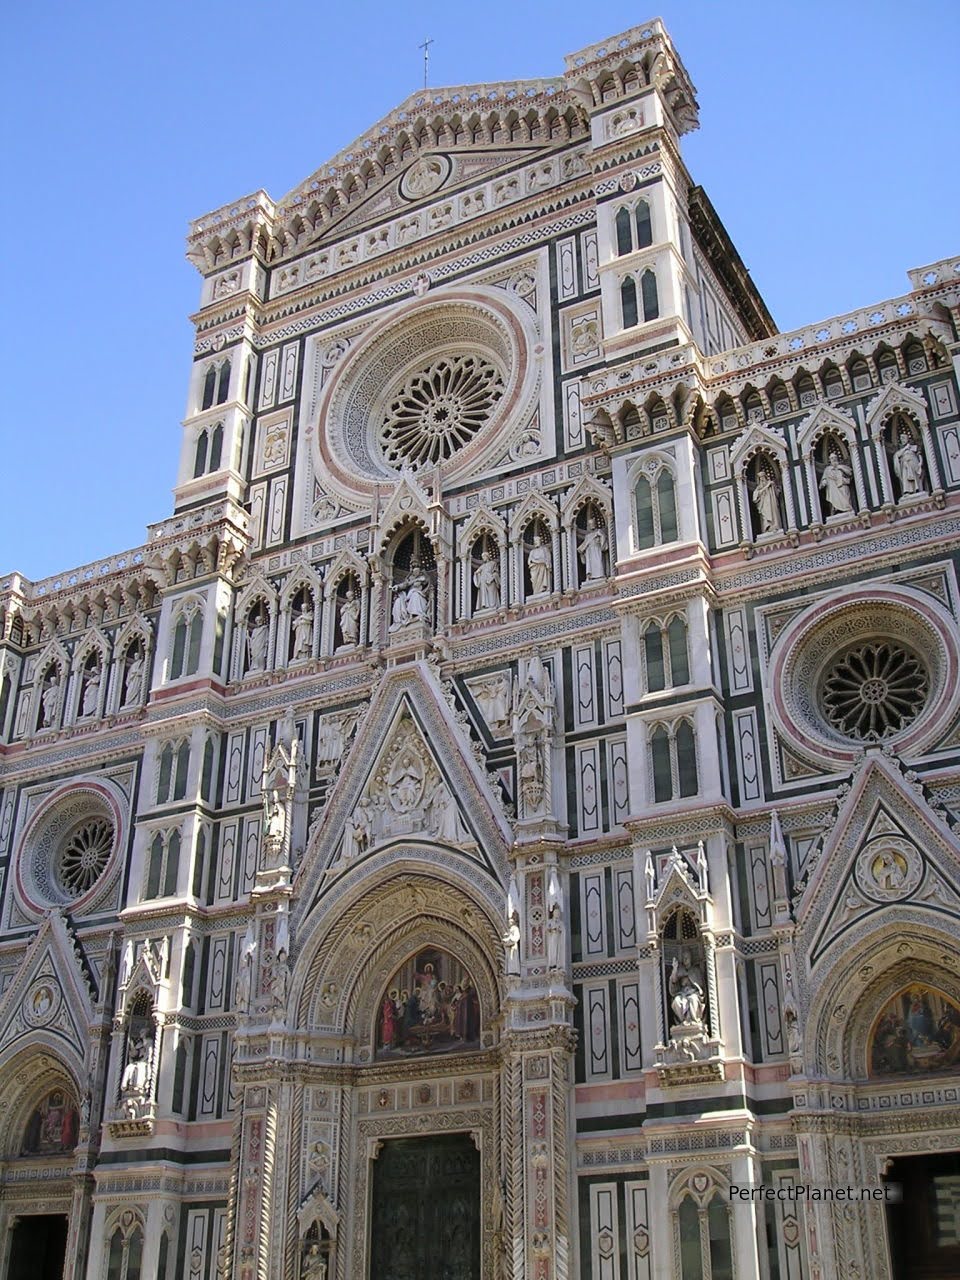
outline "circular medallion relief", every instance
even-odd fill
[[[407,199],[417,200],[432,194],[444,185],[450,173],[451,165],[449,158],[443,155],[430,155],[421,157],[411,165],[401,180],[400,187],[401,192]]]
[[[923,864],[915,848],[906,841],[896,837],[872,841],[859,855],[856,866],[856,878],[863,892],[874,901],[886,902],[899,900],[912,894],[920,883],[923,873]]]
[[[22,1009],[23,1016],[28,1025],[35,1027],[46,1025],[56,1017],[61,1003],[61,990],[50,976],[39,980],[31,989],[23,1000]]]

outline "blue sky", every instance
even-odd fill
[[[421,84],[420,40],[432,36],[431,84],[442,85],[562,74],[563,56],[654,16],[654,11],[611,0],[588,4],[490,1],[467,8],[428,0],[416,7],[356,0],[349,5],[166,0],[153,6],[98,0],[53,3],[7,6],[0,69],[5,188],[0,235],[6,302],[3,375],[0,573],[16,568],[34,580],[140,544],[147,524],[170,514],[191,355],[189,313],[197,307],[200,279],[182,256],[187,221],[261,186],[278,198]],[[663,18],[698,89],[702,130],[685,141],[685,161],[710,196],[782,330],[908,291],[906,270],[960,252],[957,54],[960,8],[953,0],[921,0],[908,8],[891,2],[711,3],[664,0]]]

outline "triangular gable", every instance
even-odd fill
[[[28,948],[20,967],[0,1001],[0,1055],[21,1049],[24,1038],[30,1036],[41,1039],[46,1046],[58,1048],[76,1068],[85,1058],[89,1026],[94,1016],[94,998],[76,943],[63,916],[55,910],[46,917]]]
[[[731,465],[734,471],[743,470],[757,450],[769,451],[782,463],[786,463],[787,453],[786,446],[781,436],[771,429],[763,425],[753,424],[747,428],[731,450]]]
[[[955,913],[960,905],[960,844],[947,822],[929,806],[918,788],[907,781],[892,762],[878,751],[870,753],[843,801],[797,905],[798,952],[805,952],[811,969],[847,930],[894,905]]]
[[[926,423],[928,418],[926,404],[922,395],[896,382],[890,382],[873,400],[866,410],[866,425],[874,433],[880,430],[891,414],[902,411],[912,417],[921,425]]]
[[[856,426],[852,418],[845,412],[825,403],[820,403],[801,424],[797,433],[798,447],[802,454],[810,450],[821,433],[826,430],[833,430],[843,438],[853,448],[856,443]]]
[[[321,874],[355,862],[395,839],[404,839],[461,848],[466,856],[485,866],[503,884],[507,878],[507,851],[512,841],[512,830],[494,795],[493,787],[428,664],[422,663],[389,672],[375,693],[296,875],[301,884],[319,883]]]

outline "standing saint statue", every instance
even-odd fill
[[[132,706],[137,704],[140,700],[142,689],[144,666],[144,659],[138,650],[131,650],[133,656],[127,668],[124,706]]]
[[[474,584],[477,590],[477,610],[496,609],[500,607],[500,572],[499,567],[488,547],[484,547],[479,564],[474,572],[473,577]]]
[[[309,659],[312,654],[314,614],[308,599],[293,621],[293,657],[295,661]]]
[[[60,691],[60,685],[57,673],[54,670],[51,674],[50,681],[43,690],[41,696],[42,712],[41,727],[45,728],[54,726],[59,709]]]
[[[340,629],[344,647],[358,644],[359,632],[360,604],[357,599],[352,585],[348,585],[345,593],[339,604]]]
[[[837,451],[830,451],[827,465],[823,469],[820,481],[820,487],[823,491],[825,500],[832,514],[846,514],[852,512],[851,484],[852,468],[842,461]]]
[[[547,594],[551,591],[553,574],[552,555],[550,549],[544,545],[542,537],[539,533],[534,533],[532,544],[527,554],[527,566],[531,584],[531,596],[539,596]]]
[[[581,536],[578,552],[579,557],[584,566],[586,580],[591,581],[601,579],[606,576],[604,557],[608,545],[605,531],[597,525],[596,519],[591,515],[587,519],[585,532]]]
[[[902,497],[925,492],[923,459],[915,442],[910,436],[901,434],[899,447],[893,457],[894,470],[900,485]]]
[[[782,532],[778,501],[778,489],[775,479],[766,471],[759,471],[753,493],[753,501],[759,516],[761,533]]]
[[[81,717],[88,717],[94,716],[98,709],[99,696],[101,680],[101,671],[99,666],[94,666],[86,675],[83,688],[81,708]]]
[[[260,614],[252,623],[247,633],[248,665],[248,671],[265,671],[269,636],[269,626]]]

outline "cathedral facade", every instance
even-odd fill
[[[572,55],[557,78],[421,91],[276,203],[260,190],[193,223],[187,249],[203,280],[173,510],[130,552],[35,583],[13,572],[0,587],[0,1277],[78,1280],[873,1280],[960,1273],[960,411],[960,260],[912,270],[904,296],[781,334],[680,148],[699,118],[694,86],[659,20]],[[846,1201],[812,1194],[841,1187],[864,1193]]]

